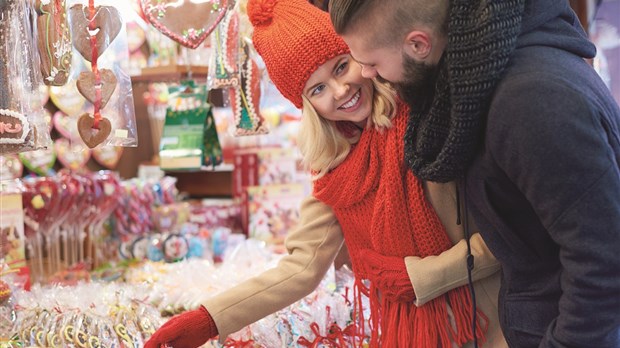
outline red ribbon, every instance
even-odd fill
[[[89,0],[89,35],[91,47],[91,61],[92,71],[95,76],[95,94],[96,92],[94,107],[94,120],[92,128],[95,129],[99,129],[99,123],[101,119],[100,109],[102,100],[101,79],[97,64],[98,56],[97,39],[96,35],[90,35],[90,32],[94,31],[98,29],[95,24],[94,18],[96,14],[96,9],[94,4],[94,0]]]
[[[240,340],[235,340],[231,338],[229,338],[224,342],[224,347],[229,348],[254,348],[255,346],[255,342],[251,339],[246,341]]]
[[[317,348],[321,344],[326,347],[339,348],[345,348],[355,346],[355,338],[357,335],[357,327],[353,324],[347,326],[343,331],[336,323],[332,323],[326,336],[322,336],[320,333],[319,327],[317,323],[313,322],[310,327],[315,336],[314,340],[310,341],[303,336],[298,339],[297,343],[301,346],[309,348]]]

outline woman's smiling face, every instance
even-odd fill
[[[316,70],[310,77],[304,87],[303,94],[310,102],[318,114],[326,119],[334,121],[351,121],[363,127],[372,111],[372,104],[374,90],[372,80],[364,78],[361,73],[361,66],[347,54],[334,57],[327,61]]]

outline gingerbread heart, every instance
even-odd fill
[[[56,153],[52,147],[48,147],[47,149],[42,149],[33,151],[23,152],[18,155],[25,167],[29,169],[30,171],[42,176],[49,175],[52,168],[56,160]]]
[[[71,68],[72,57],[71,38],[69,27],[65,10],[65,1],[61,0],[50,3],[50,1],[36,0],[37,15],[37,30],[38,34],[37,43],[40,59],[40,67],[43,77],[43,81],[46,85],[61,86],[67,82]]]
[[[64,167],[75,171],[84,168],[91,156],[91,150],[83,148],[83,144],[64,138],[59,138],[55,140],[54,145],[58,160],[62,163]]]
[[[101,118],[98,125],[98,129],[93,128],[95,119],[86,113],[79,117],[77,128],[80,136],[84,142],[89,148],[93,148],[100,144],[107,139],[111,132],[111,122],[106,118]]]
[[[101,165],[109,169],[115,169],[120,159],[123,152],[123,147],[117,146],[100,146],[93,149],[93,158]]]
[[[17,154],[9,154],[11,155],[0,156],[0,181],[8,180],[12,180],[21,177],[23,173],[23,165],[19,158]]]
[[[78,91],[91,103],[95,105],[96,97],[95,72],[87,71],[85,72],[81,72],[76,83]],[[101,69],[99,70],[101,81],[101,103],[100,108],[103,109],[106,105],[114,91],[118,82],[116,77],[112,71],[108,69]]]
[[[198,2],[194,0],[143,0],[141,3],[145,15],[150,23],[161,32],[172,39],[185,46],[193,49],[198,47],[215,28],[217,24],[221,21],[227,11],[228,5],[228,0],[220,0],[204,1]]]
[[[76,116],[80,114],[86,102],[85,100],[77,90],[75,80],[71,79],[65,86],[53,86],[49,88],[50,98],[55,106],[67,115]]]
[[[93,60],[90,36],[95,36],[96,40],[97,54],[97,59],[106,50],[119,33],[122,27],[122,18],[118,10],[112,6],[97,6],[95,14],[93,18],[95,30],[91,31],[89,28],[89,8],[80,4],[76,4],[69,9],[69,13],[71,20],[71,33],[74,46],[83,57],[90,62]]]
[[[71,139],[75,139],[79,134],[77,131],[77,126],[75,120],[61,111],[60,110],[53,114],[52,120],[54,127],[63,137]]]

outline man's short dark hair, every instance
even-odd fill
[[[424,25],[440,34],[446,34],[446,23],[448,7],[448,0],[330,0],[329,9],[330,17],[335,30],[340,35],[346,35],[349,30],[362,28],[358,26],[363,24],[367,27],[374,28],[368,36],[368,43],[376,47],[385,46],[400,40],[417,25]]]

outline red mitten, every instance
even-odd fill
[[[366,263],[369,280],[381,291],[381,295],[392,301],[407,302],[412,302],[415,298],[415,293],[405,265],[404,258],[399,257],[387,256],[382,255],[371,249],[366,249],[361,252],[362,259]]]
[[[186,312],[172,318],[156,331],[146,343],[144,348],[159,348],[167,345],[176,348],[193,348],[201,346],[210,339],[218,335],[218,331],[214,321],[208,311],[202,305],[199,309]]]

